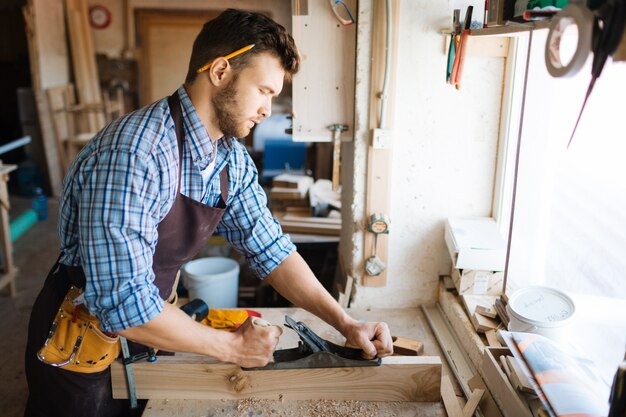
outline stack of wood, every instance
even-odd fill
[[[284,213],[275,214],[277,219],[280,221],[283,231],[287,233],[299,233],[319,235],[339,236],[341,229],[341,219],[340,214],[337,210],[332,210],[327,217],[315,217],[305,213],[292,210]]]
[[[495,302],[498,297],[494,296],[463,294],[461,298],[465,307],[471,322],[475,329],[479,333],[486,333],[491,330],[493,331],[504,327],[499,320],[497,312],[494,307]]]
[[[485,334],[486,346],[501,346],[501,343],[497,340],[496,331],[502,329],[507,330],[509,319],[506,309],[506,305],[508,301],[508,297],[504,294],[497,296],[483,296],[464,294],[460,296],[463,304],[468,314],[469,319],[477,333]]]
[[[514,388],[518,391],[530,394],[534,396],[537,395],[528,377],[523,371],[517,359],[511,355],[501,355],[499,358],[500,366],[503,371],[509,380],[513,388]]]
[[[508,296],[504,293],[494,302],[494,307],[498,314],[499,319],[500,319],[504,326],[508,328],[509,321],[510,321],[508,313],[506,309],[506,305],[508,304]]]
[[[313,183],[313,178],[305,175],[281,174],[274,178],[270,192],[270,201],[271,207],[274,212],[286,211],[287,207],[310,207],[308,196],[309,189]]]
[[[272,187],[270,191],[270,199],[272,211],[275,217],[280,221],[283,231],[287,233],[299,233],[332,236],[339,236],[341,229],[341,216],[339,211],[328,208],[337,206],[335,201],[332,205],[327,201],[321,204],[319,195],[323,194],[318,189],[325,189],[327,180],[319,180],[314,183],[312,178],[304,175],[282,174],[274,178]],[[322,205],[328,209],[323,211],[316,209]]]

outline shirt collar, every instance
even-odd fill
[[[178,90],[183,114],[183,118],[185,130],[185,136],[191,151],[191,155],[194,163],[198,165],[200,169],[205,169],[215,158],[215,151],[216,147],[198,116],[196,110],[183,85],[181,85]],[[232,138],[227,138],[223,137],[218,140],[218,148],[223,148],[229,152],[232,147]]]

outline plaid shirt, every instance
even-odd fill
[[[163,302],[153,281],[152,259],[158,239],[157,226],[170,210],[176,197],[179,169],[179,157],[174,124],[166,98],[138,110],[108,125],[94,137],[75,159],[65,179],[60,207],[59,233],[63,255],[60,262],[66,265],[82,266],[86,275],[85,302],[88,309],[98,317],[106,331],[115,332],[148,322],[163,310]],[[204,204],[216,206],[221,194],[219,172],[229,163],[229,195],[226,212],[216,231],[244,254],[248,263],[262,280],[296,249],[266,207],[267,197],[258,183],[258,173],[245,147],[233,138],[222,138],[214,145],[199,118],[183,86],[178,91],[180,96],[185,134],[183,150],[181,193]],[[212,164],[216,166],[210,173],[206,172]]]

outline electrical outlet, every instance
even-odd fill
[[[392,146],[392,138],[393,140],[392,130],[388,129],[375,128],[372,133],[372,147],[375,149],[390,149]]]

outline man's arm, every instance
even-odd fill
[[[348,342],[353,345],[358,346],[369,356],[386,356],[393,353],[393,343],[386,323],[362,323],[350,317],[326,290],[317,279],[306,263],[298,253],[294,252],[269,274],[265,280],[282,295],[294,304],[314,314],[334,327],[345,336]]]
[[[249,318],[237,331],[232,333],[214,329],[196,322],[185,314],[182,310],[166,302],[164,308],[156,317],[147,323],[118,332],[122,336],[139,343],[169,351],[197,353],[210,356],[225,362],[235,363],[243,367],[254,367],[266,365],[271,358],[281,332],[276,326],[266,327],[254,326]]]

